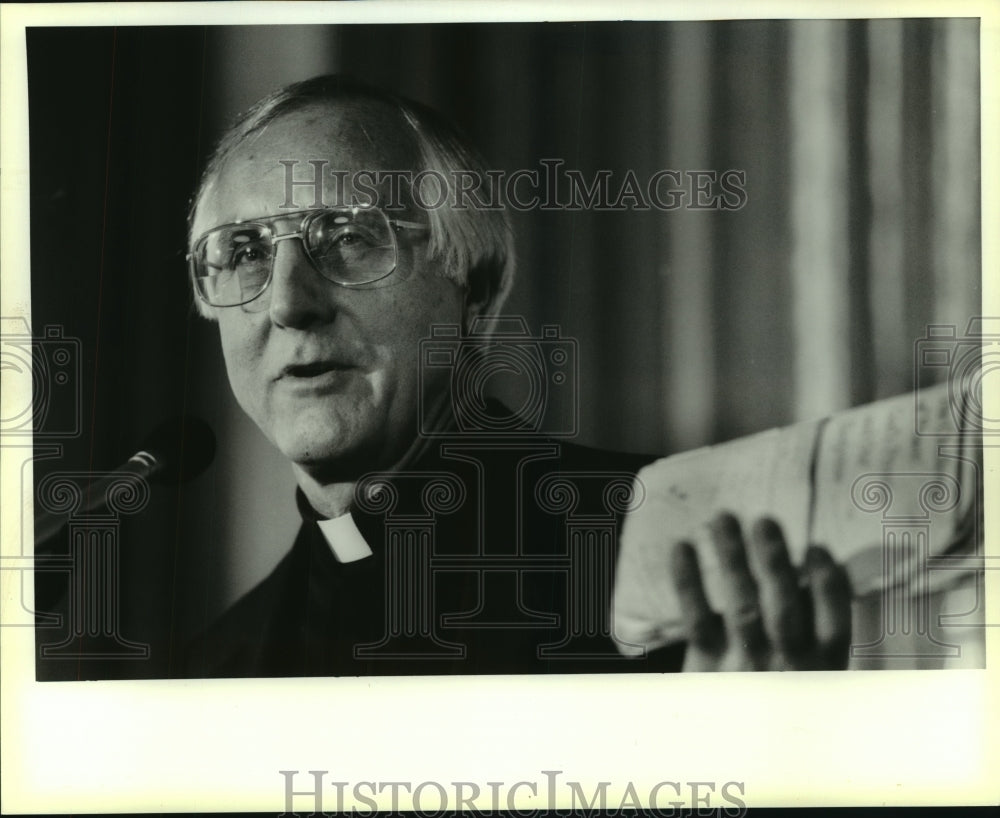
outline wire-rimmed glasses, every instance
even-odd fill
[[[292,238],[301,239],[306,255],[317,272],[328,280],[342,286],[353,287],[369,284],[387,277],[396,269],[398,256],[397,231],[402,229],[428,230],[428,224],[391,219],[378,207],[349,206],[299,211],[218,226],[202,234],[194,244],[188,258],[196,293],[207,304],[217,307],[239,306],[254,300],[266,290],[271,281],[278,242]],[[298,229],[290,232],[278,232],[278,227],[289,222]]]

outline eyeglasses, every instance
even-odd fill
[[[215,227],[199,237],[188,256],[192,277],[198,296],[209,305],[217,307],[239,306],[254,300],[266,290],[271,281],[278,242],[294,238],[302,240],[305,253],[315,270],[327,280],[346,287],[366,285],[387,277],[396,269],[398,255],[397,230],[429,230],[428,224],[391,219],[379,208],[353,206],[300,211]],[[292,232],[277,233],[278,224],[298,221],[298,229]]]

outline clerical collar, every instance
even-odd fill
[[[342,563],[354,562],[372,556],[374,552],[358,529],[350,511],[336,518],[330,519],[315,510],[299,487],[296,487],[296,502],[301,516],[304,520],[316,522],[336,559]],[[431,446],[434,437],[455,429],[455,423],[446,400],[440,400],[424,420],[424,433],[417,436],[393,471],[405,472],[425,457]]]
[[[327,518],[321,515],[311,506],[301,489],[296,488],[296,502],[301,516],[306,520],[316,522],[336,560],[341,563],[357,562],[372,556],[373,551],[358,529],[350,512],[345,513],[335,518]]]

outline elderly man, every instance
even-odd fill
[[[496,315],[511,284],[514,254],[504,211],[482,206],[457,207],[417,188],[417,182],[486,176],[481,162],[442,119],[424,107],[341,77],[321,77],[284,88],[258,103],[226,133],[209,163],[192,206],[189,259],[197,303],[203,315],[217,322],[231,387],[241,406],[293,465],[304,524],[290,552],[270,575],[197,639],[183,673],[193,676],[238,676],[808,668],[843,667],[850,635],[849,591],[844,573],[822,549],[812,549],[802,572],[792,567],[779,529],[765,520],[752,527],[747,543],[735,519],[721,514],[712,527],[729,602],[714,612],[706,600],[693,547],[664,542],[686,613],[689,643],[628,659],[615,651],[608,614],[614,541],[623,508],[608,510],[600,492],[609,481],[632,477],[650,458],[599,452],[537,434],[470,437],[458,421],[456,388],[449,367],[420,367],[420,344],[441,327],[457,328],[457,340],[486,346],[481,335],[468,336],[477,318]],[[581,486],[578,510],[613,520],[573,549],[568,512],[546,498],[543,487],[562,477]],[[479,402],[485,417],[506,417],[502,404]]]

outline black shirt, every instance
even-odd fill
[[[679,670],[684,646],[663,649],[645,657],[621,657],[611,638],[610,604],[617,545],[631,479],[652,458],[601,451],[543,438],[506,439],[493,443],[457,437],[434,440],[406,471],[362,479],[351,515],[374,555],[352,563],[338,563],[304,498],[298,497],[304,520],[292,549],[268,577],[235,604],[193,644],[181,673],[187,677],[302,676],[622,672]]]

